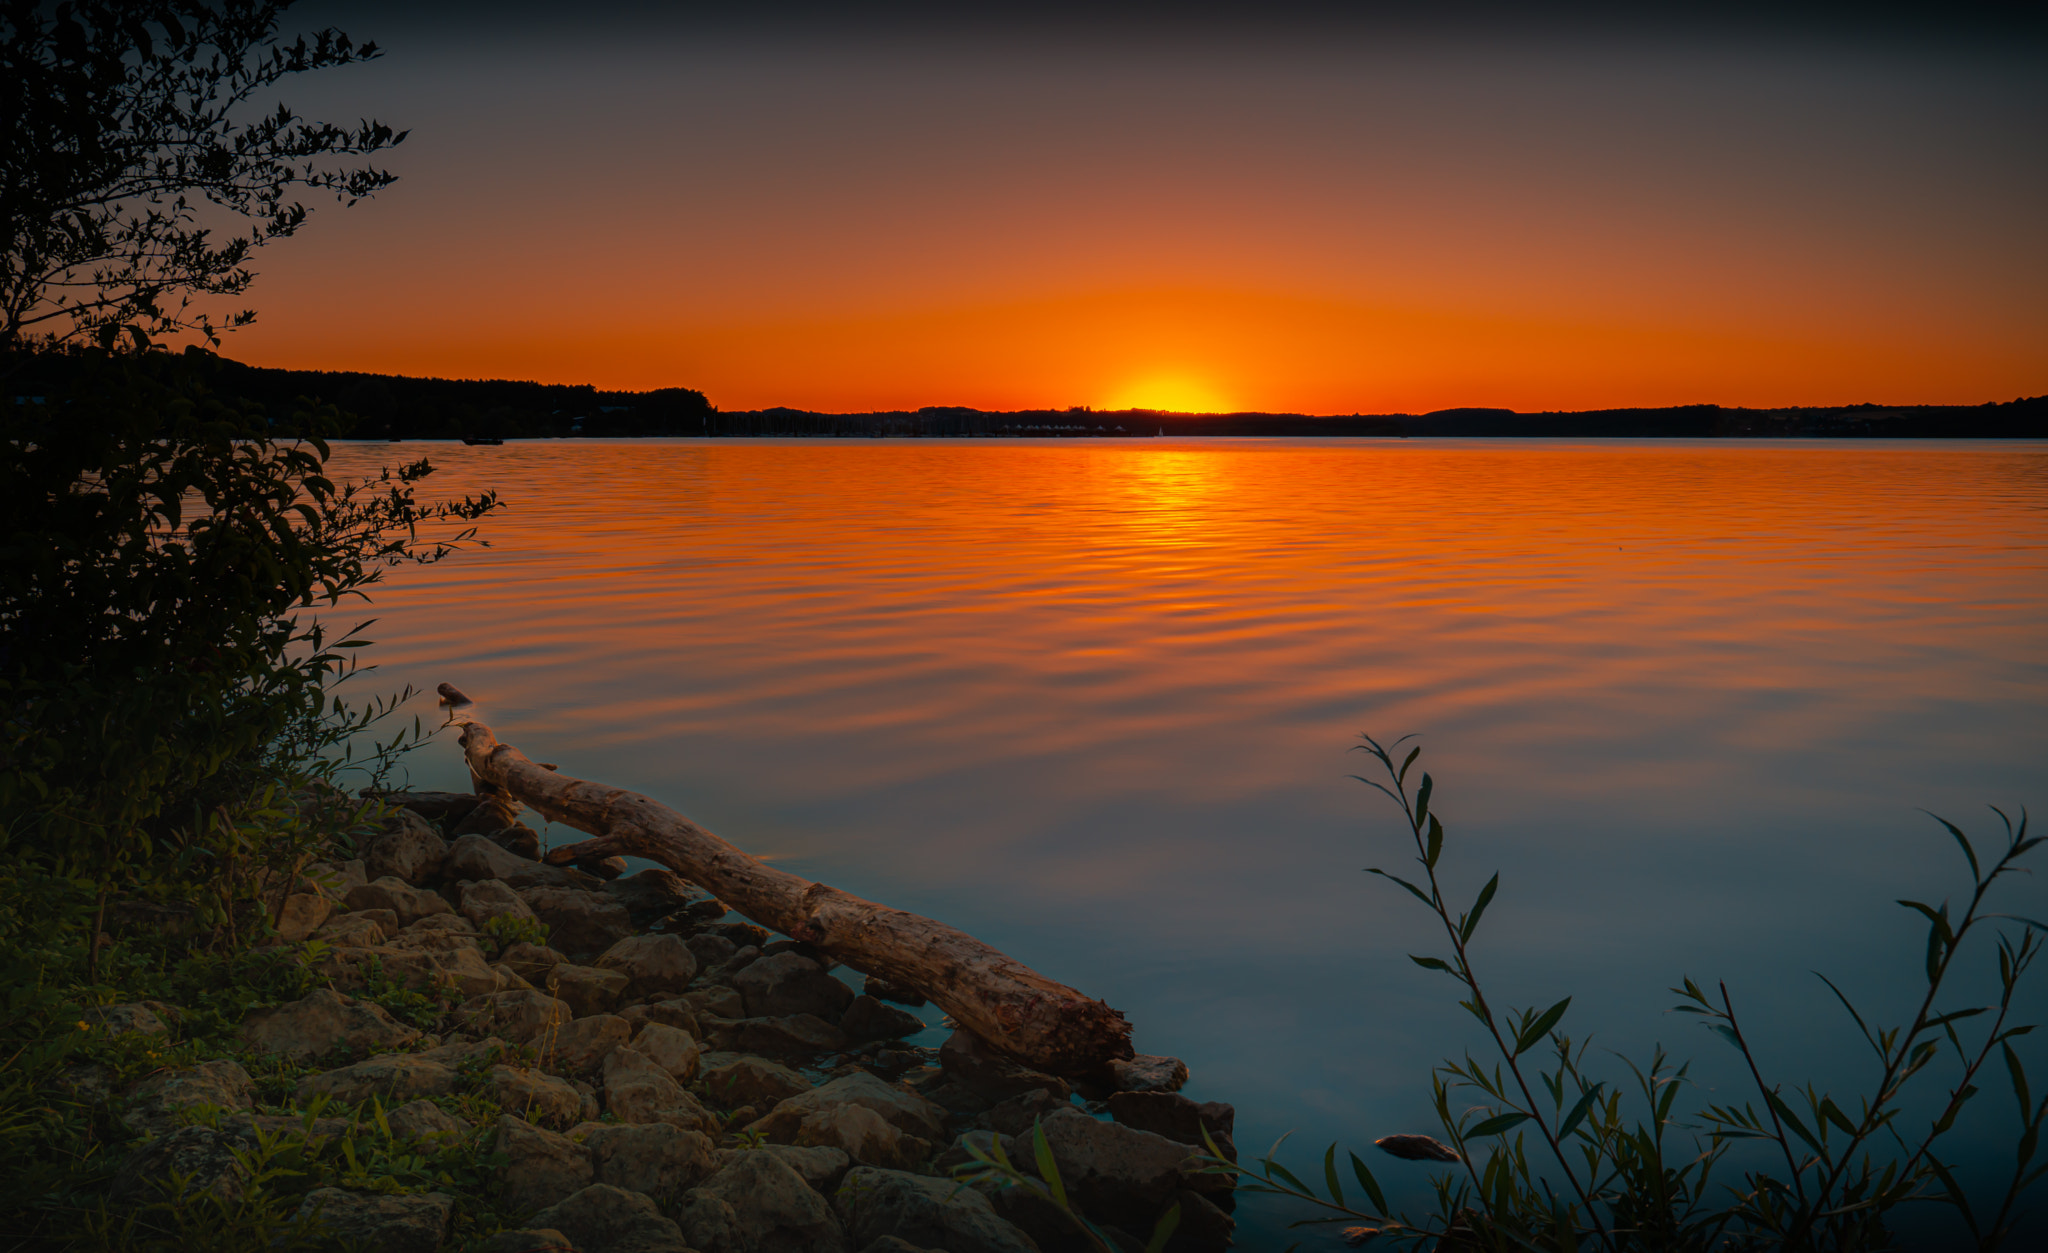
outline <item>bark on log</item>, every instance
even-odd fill
[[[996,1048],[1035,1068],[1062,1075],[1100,1074],[1111,1060],[1131,1058],[1130,1026],[1119,1011],[1042,975],[954,927],[878,904],[763,864],[684,817],[643,795],[562,774],[533,762],[475,718],[469,698],[445,682],[439,689],[453,722],[464,727],[461,744],[471,772],[549,818],[598,838],[550,851],[548,861],[560,863],[620,854],[650,859],[705,887],[737,912],[761,925],[806,942],[853,969],[917,988],[947,1011],[960,1025]]]

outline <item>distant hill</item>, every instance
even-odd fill
[[[1708,405],[1533,413],[1487,408],[1456,408],[1427,413],[1323,416],[1277,413],[1180,414],[1145,410],[1101,411],[1090,409],[1003,411],[937,406],[908,411],[834,414],[788,408],[721,413],[694,389],[670,388],[636,392],[511,380],[458,380],[349,372],[288,370],[249,366],[223,357],[209,357],[201,364],[215,390],[257,401],[271,413],[284,414],[307,400],[335,406],[347,416],[350,437],[408,439],[663,436],[764,437],[981,437],[1070,438],[1133,436],[1324,436],[2048,438],[2048,395],[1973,406],[1887,406],[1868,403],[1835,407],[1744,409]],[[30,385],[26,376],[62,375],[63,360],[39,359],[8,384],[17,393]]]

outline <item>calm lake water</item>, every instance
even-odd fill
[[[791,871],[953,923],[1128,1013],[1139,1049],[1186,1058],[1194,1097],[1236,1103],[1240,1144],[1255,1149],[1293,1128],[1292,1164],[1397,1131],[1431,1131],[1430,1066],[1481,1041],[1444,980],[1405,959],[1443,948],[1417,903],[1361,869],[1410,857],[1392,804],[1358,782],[1357,735],[1420,735],[1449,833],[1444,872],[1467,899],[1497,868],[1503,881],[1475,951],[1497,1003],[1575,1001],[1565,1028],[1632,1057],[1661,1042],[1695,1064],[1705,1100],[1747,1099],[1730,1049],[1669,1008],[1680,976],[1727,980],[1775,1077],[1857,1091],[1871,1079],[1850,1025],[1810,970],[1824,970],[1879,1018],[1910,1014],[1925,934],[1892,899],[1963,894],[1962,861],[1923,806],[1990,838],[1998,823],[1983,806],[2048,805],[2048,446],[2030,443],[1341,440],[746,441],[342,445],[341,472],[430,454],[442,493],[496,488],[510,506],[486,525],[492,549],[395,575],[374,604],[378,688],[452,681],[478,699],[501,738],[568,772],[645,791]],[[2014,1128],[2011,1091],[1994,1076],[1962,1130],[1970,1165],[1986,1170]],[[410,759],[417,786],[467,787],[457,748],[443,740]],[[1240,1248],[1283,1248],[1292,1208],[1245,1204]],[[1381,1180],[1420,1203],[1426,1171],[1372,1153]],[[2048,913],[2042,878],[2008,894],[2017,912]],[[1342,1247],[1326,1227],[1306,1247]]]

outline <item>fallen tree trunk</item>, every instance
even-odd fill
[[[939,922],[874,903],[760,863],[686,818],[642,794],[578,779],[533,762],[473,716],[469,698],[445,682],[439,689],[453,722],[465,728],[460,742],[473,775],[553,820],[598,837],[548,853],[555,864],[620,854],[650,859],[701,885],[750,920],[805,942],[855,970],[919,989],[974,1035],[1034,1068],[1068,1076],[1102,1072],[1110,1061],[1132,1057],[1129,1025],[1119,1011],[1035,972],[979,940]]]

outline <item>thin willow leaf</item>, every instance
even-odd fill
[[[1513,1056],[1520,1056],[1545,1038],[1550,1031],[1564,1016],[1572,998],[1566,997],[1546,1011],[1523,1031],[1517,1039]]]
[[[1965,834],[1954,824],[1924,808],[1921,812],[1926,813],[1944,827],[1954,838],[1965,853],[1973,872],[1973,879],[1982,882],[1982,874],[1977,857],[1971,844]]]
[[[1345,1203],[1335,1160],[1336,1146],[1333,1142],[1326,1150],[1323,1166],[1326,1184],[1332,1200],[1341,1206]]]
[[[1494,1116],[1481,1122],[1464,1133],[1468,1138],[1481,1138],[1503,1133],[1529,1120],[1531,1115],[1519,1112],[1512,1112]]]
[[[1162,1253],[1178,1226],[1181,1218],[1181,1204],[1175,1201],[1159,1218],[1145,1247],[1145,1253]]]
[[[1374,1205],[1376,1213],[1383,1216],[1387,1214],[1388,1208],[1383,1192],[1364,1162],[1354,1153],[1349,1153],[1349,1159],[1356,1179]]]
[[[1461,930],[1461,940],[1469,941],[1476,930],[1480,920],[1495,894],[1499,883],[1499,874],[1495,873],[1479,893],[1471,910],[1464,921]]]
[[[1038,1171],[1050,1190],[1053,1198],[1062,1208],[1069,1208],[1066,1192],[1055,1160],[1043,1130],[1042,1122],[1034,1120],[1033,1129],[1033,1147]]]
[[[1586,1091],[1574,1105],[1560,1125],[1556,1137],[1561,1140],[1570,1135],[1577,1126],[1587,1115],[1604,1087],[1604,1083],[1599,1083]]]
[[[1444,837],[1444,830],[1439,820],[1433,814],[1429,819],[1426,849],[1424,860],[1427,867],[1434,868],[1437,864],[1441,853]]]
[[[1396,775],[1398,785],[1405,782],[1405,776],[1409,769],[1422,751],[1420,746],[1415,746],[1404,760]]]
[[[2030,1118],[2032,1111],[2032,1102],[2029,1083],[2022,1064],[2017,1054],[2006,1040],[2001,1039],[2000,1044],[2018,1104],[2020,1115],[2023,1121]]]
[[[1433,792],[1433,777],[1425,772],[1420,783],[1415,810],[1412,821],[1418,831],[1424,827],[1427,819],[1430,799]]]
[[[1365,871],[1390,880],[1405,888],[1426,906],[1435,909],[1435,902],[1417,886],[1399,877],[1378,868],[1368,867]]]

